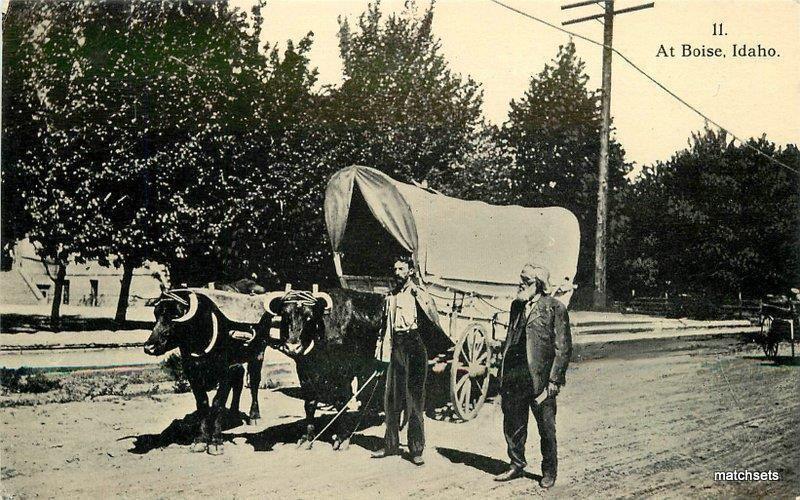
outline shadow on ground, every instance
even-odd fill
[[[774,358],[770,358],[763,356],[753,355],[755,356],[743,356],[743,359],[761,361],[761,366],[779,367],[786,366],[793,366],[797,367],[800,366],[800,356],[781,355]]]
[[[237,415],[228,413],[223,420],[223,441],[231,443],[237,438],[244,438],[247,444],[251,445],[255,451],[272,451],[276,444],[295,444],[300,440],[306,429],[305,419],[275,425],[258,432],[225,433],[246,423],[248,418],[241,412]],[[134,454],[145,454],[155,449],[163,448],[173,445],[190,446],[200,431],[200,422],[196,411],[180,419],[173,420],[168,427],[158,434],[145,434],[137,436],[126,436],[119,440],[133,438],[133,447],[127,451]],[[343,420],[343,430],[348,431],[355,430],[350,442],[374,452],[382,446],[382,439],[370,436],[357,435],[356,433],[383,423],[383,419],[375,414],[366,414],[362,417],[360,413],[347,411],[339,418]],[[316,442],[332,446],[334,425],[330,427]],[[316,418],[317,429],[323,429],[333,419],[334,415],[323,415]]]
[[[470,452],[441,447],[437,447],[436,450],[439,454],[454,464],[463,464],[472,467],[492,476],[498,475],[508,470],[509,466],[508,462],[478,454]],[[525,472],[524,477],[537,481],[541,479],[541,476]]]

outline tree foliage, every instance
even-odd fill
[[[580,258],[576,281],[585,292],[591,290],[593,281],[600,132],[601,128],[600,93],[589,89],[584,63],[576,56],[575,45],[571,42],[560,47],[554,60],[532,77],[528,88],[522,97],[511,101],[508,121],[493,134],[495,140],[486,142],[481,155],[464,168],[466,176],[472,180],[472,188],[465,191],[466,195],[499,204],[516,204],[524,206],[562,206],[572,211],[579,220],[581,232]],[[631,168],[624,161],[624,150],[612,139],[609,154],[609,197],[612,201],[609,219],[615,218],[613,200],[626,182],[624,176]]]
[[[271,170],[283,155],[283,139],[293,119],[305,109],[315,77],[304,54],[310,47],[310,36],[296,46],[290,42],[282,55],[275,47],[260,48],[261,5],[249,16],[223,2],[109,2],[27,2],[12,5],[3,27],[19,35],[9,45],[21,67],[29,69],[14,80],[14,100],[4,103],[3,165],[4,199],[22,200],[23,207],[3,205],[4,215],[20,210],[31,218],[28,230],[44,256],[58,260],[113,257],[112,263],[131,268],[150,258],[169,264],[175,279],[196,283],[237,273],[268,268],[269,252],[255,260],[254,240],[245,233],[258,222],[255,216],[279,217],[277,203],[270,203],[283,181]],[[42,124],[31,133],[25,121]],[[29,138],[28,148],[19,148],[22,138]]]
[[[330,94],[329,118],[326,125],[335,135],[336,144],[332,160],[339,165],[360,164],[377,168],[402,182],[430,180],[468,152],[477,136],[481,115],[482,94],[479,84],[470,78],[453,73],[441,52],[440,41],[433,33],[434,3],[420,13],[416,2],[407,2],[404,11],[386,16],[377,2],[359,17],[354,28],[347,19],[340,19],[339,42],[344,78],[342,85]]]
[[[800,185],[796,174],[781,167],[748,146],[735,144],[724,133],[707,130],[692,136],[689,148],[677,153],[669,160],[647,168],[625,193],[622,236],[614,245],[616,275],[622,278],[615,281],[621,295],[632,289],[661,292],[672,289],[683,293],[723,295],[731,299],[740,291],[745,297],[756,298],[766,293],[783,292],[800,282]],[[749,140],[749,144],[795,169],[800,168],[800,154],[794,144],[782,149],[762,137]]]
[[[333,267],[324,224],[323,205],[326,184],[336,170],[356,163],[376,168],[402,181],[426,181],[435,186],[446,186],[445,174],[453,162],[462,162],[473,148],[479,131],[482,96],[477,83],[452,72],[440,51],[440,44],[432,30],[434,5],[420,12],[414,2],[408,2],[403,12],[385,15],[379,2],[368,7],[353,26],[347,19],[340,19],[339,43],[343,67],[343,82],[339,85],[326,88],[314,98],[312,108],[286,133],[283,151],[287,153],[275,163],[275,171],[283,182],[275,194],[283,216],[269,227],[280,249],[271,261],[283,279],[332,283]]]

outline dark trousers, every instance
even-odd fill
[[[525,457],[525,447],[528,429],[529,408],[534,415],[539,433],[542,458],[542,472],[557,473],[556,413],[557,409],[556,398],[547,398],[540,406],[535,403],[532,383],[528,369],[525,348],[525,338],[521,342],[510,347],[504,361],[503,384],[501,389],[503,418],[503,430],[507,445],[508,454],[512,465],[523,468],[527,465]]]
[[[411,331],[393,335],[391,356],[386,378],[386,388],[384,396],[384,406],[386,422],[385,449],[393,451],[399,449],[399,423],[401,410],[405,408],[408,421],[408,445],[411,456],[418,456],[422,454],[425,444],[424,426],[425,396],[425,388],[427,373],[427,351],[417,331]]]

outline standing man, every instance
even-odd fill
[[[568,314],[566,308],[561,302],[547,294],[550,288],[549,271],[541,265],[527,263],[522,269],[517,297],[512,303],[502,371],[501,389],[504,433],[511,465],[508,471],[495,477],[495,481],[508,481],[522,476],[526,465],[525,454],[529,407],[535,417],[541,442],[542,466],[542,478],[539,484],[544,488],[552,487],[557,476],[556,397],[565,381],[565,373],[571,356],[572,348]]]
[[[386,428],[384,448],[374,454],[372,458],[382,458],[399,454],[399,428],[400,412],[405,409],[408,422],[408,444],[412,462],[416,465],[425,464],[422,455],[425,444],[424,423],[425,395],[428,355],[426,343],[431,346],[439,334],[444,335],[438,320],[438,314],[430,296],[410,279],[414,269],[412,257],[402,256],[394,261],[394,288],[386,298],[383,335],[388,334],[391,346],[384,398]],[[382,340],[379,344],[379,352],[383,346]]]

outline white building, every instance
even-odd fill
[[[34,245],[24,238],[15,245],[9,268],[4,268],[0,274],[0,304],[34,304],[52,301],[55,285],[50,276],[56,277],[57,266],[51,262],[45,264],[37,254]],[[123,272],[122,268],[106,267],[95,261],[88,261],[83,264],[71,263],[67,266],[63,298],[63,304],[95,306],[115,306],[118,302]],[[129,305],[160,295],[160,283],[155,273],[163,273],[163,265],[151,263],[134,270],[130,291]]]

